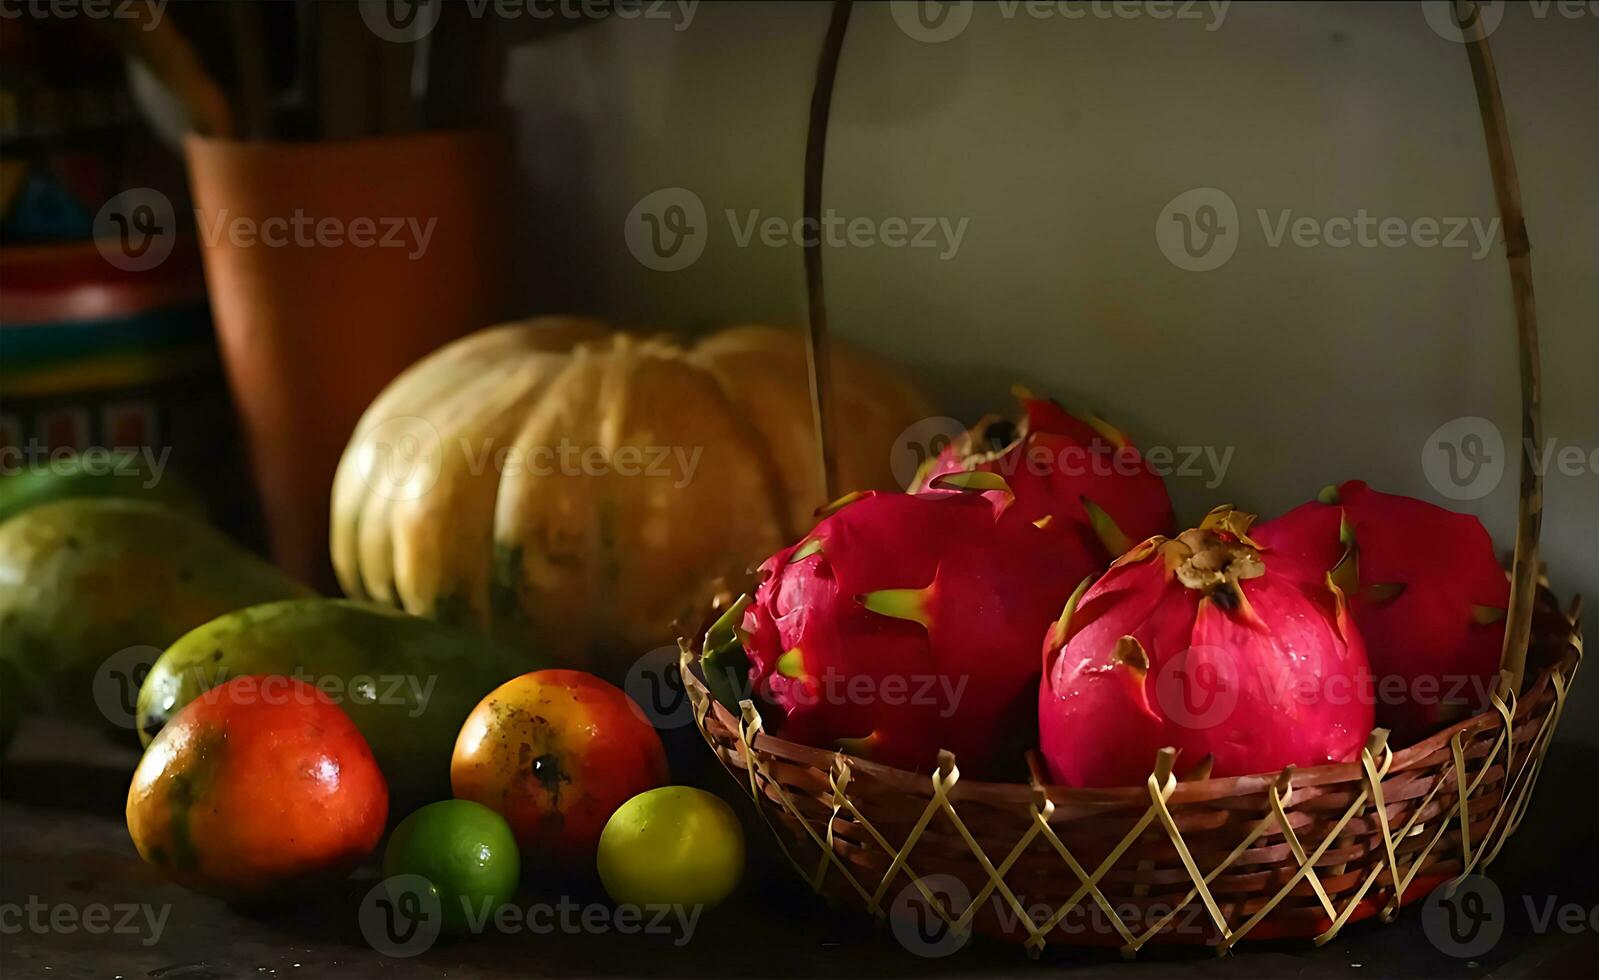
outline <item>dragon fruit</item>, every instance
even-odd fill
[[[1098,570],[1100,558],[1085,547],[1063,548],[1015,507],[993,508],[984,494],[1006,495],[1003,481],[989,472],[943,476],[934,487],[962,491],[909,494],[858,493],[845,498],[807,537],[764,562],[754,599],[743,612],[741,632],[754,692],[782,711],[782,736],[808,744],[837,749],[900,768],[927,770],[935,764],[939,749],[950,749],[968,772],[984,772],[1000,758],[1009,735],[1017,735],[1017,759],[1031,725],[1016,725],[1017,717],[1029,719],[1039,675],[1038,641],[1077,582]]]
[[[1357,754],[1373,725],[1369,670],[1361,638],[1347,617],[1342,594],[1325,575],[1320,583],[1305,582],[1288,573],[1248,533],[1253,517],[1221,506],[1198,527],[1171,538],[1155,535],[1122,556],[1098,582],[1080,587],[1045,637],[1045,677],[1039,695],[1040,746],[1053,780],[1079,787],[1139,784],[1149,774],[1161,747],[1177,748],[1179,771],[1229,776],[1346,760]]]
[[[953,472],[974,470],[997,473],[1006,479],[1015,501],[994,493],[995,506],[1012,506],[1031,521],[1042,521],[1054,539],[1068,539],[1057,546],[1073,549],[1083,545],[1100,555],[1102,567],[1145,538],[1172,531],[1173,509],[1163,481],[1123,433],[1096,416],[1076,417],[1051,400],[1037,398],[1019,387],[1017,394],[1023,412],[1017,422],[995,416],[986,418],[922,467],[910,490],[928,489],[938,477]]]
[[[1377,719],[1402,741],[1412,741],[1483,708],[1498,673],[1510,583],[1494,554],[1490,536],[1477,519],[1420,500],[1378,492],[1358,480],[1325,489],[1320,497],[1258,527],[1253,534],[1258,542],[1285,556],[1289,569],[1303,580],[1318,580],[1329,571],[1348,595],[1352,616],[1366,643],[1376,681]]]

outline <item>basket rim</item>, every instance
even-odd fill
[[[1083,788],[1043,782],[998,782],[963,779],[949,790],[951,798],[980,797],[993,804],[1027,805],[1036,801],[1041,791],[1058,806],[1116,809],[1149,802],[1147,786]],[[762,728],[750,733],[749,748],[774,758],[825,771],[844,761],[854,774],[868,776],[888,792],[925,796],[929,789],[928,773],[903,769],[842,752],[799,743],[771,734]],[[1513,699],[1513,720],[1518,722],[1533,715],[1548,696],[1557,675],[1568,685],[1581,658],[1580,596],[1568,611],[1554,605],[1565,627],[1562,652],[1541,670],[1534,681]],[[1457,732],[1466,738],[1504,725],[1504,719],[1492,705],[1476,715],[1448,726],[1419,741],[1392,751],[1389,777],[1420,766],[1439,752],[1447,751]],[[1263,793],[1279,782],[1285,770],[1178,782],[1169,803],[1199,803]],[[1306,787],[1361,779],[1363,763],[1357,760],[1310,767],[1289,767],[1295,786]],[[706,701],[706,712],[731,733],[740,731],[740,720],[711,695],[698,669],[683,671],[683,683]],[[702,654],[700,640],[679,639],[687,663],[698,668]]]

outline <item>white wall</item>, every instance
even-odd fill
[[[1143,444],[1235,450],[1219,488],[1198,477],[1171,480],[1181,515],[1192,519],[1222,499],[1270,514],[1306,499],[1325,483],[1352,478],[1446,503],[1421,469],[1423,442],[1441,424],[1466,415],[1493,419],[1513,447],[1518,427],[1512,320],[1502,242],[1479,259],[1471,248],[1269,246],[1256,214],[1417,218],[1492,217],[1497,213],[1464,50],[1431,30],[1419,4],[1231,4],[1221,21],[1006,16],[981,4],[962,34],[942,44],[911,40],[882,4],[858,4],[838,76],[825,203],[845,216],[967,219],[958,250],[841,247],[827,255],[828,294],[835,332],[911,363],[952,413],[971,418],[1007,403],[1012,380],[1099,409]],[[805,111],[827,4],[700,4],[686,31],[666,21],[610,21],[517,50],[508,80],[533,207],[522,227],[528,309],[581,309],[626,321],[684,325],[756,319],[796,322],[804,310],[800,249],[737,244],[724,210],[798,217]],[[1549,6],[1544,17],[1517,3],[1492,35],[1517,153],[1534,251],[1549,436],[1591,458],[1599,444],[1599,274],[1599,12]],[[1580,475],[1549,474],[1544,552],[1559,591],[1599,594],[1599,477],[1586,465]],[[1182,271],[1156,247],[1156,217],[1179,192],[1206,185],[1226,191],[1241,213],[1237,254],[1214,272]],[[641,197],[669,185],[692,190],[709,214],[703,256],[683,271],[658,272],[636,261],[623,238],[624,221]],[[1458,506],[1480,515],[1507,549],[1516,499],[1513,467],[1490,495]],[[1588,668],[1562,737],[1595,741],[1595,670]]]

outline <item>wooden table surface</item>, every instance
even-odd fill
[[[1359,923],[1319,950],[1308,943],[1258,944],[1224,958],[1207,951],[1153,951],[1125,963],[1115,953],[1051,948],[1035,963],[1019,949],[978,938],[942,959],[911,955],[888,929],[851,910],[833,909],[811,895],[751,825],[751,870],[734,901],[701,917],[690,935],[643,935],[583,928],[581,914],[573,911],[564,930],[550,912],[547,928],[440,941],[413,958],[386,957],[365,940],[356,911],[378,877],[372,868],[290,909],[245,913],[163,881],[138,860],[121,819],[128,778],[138,755],[123,742],[54,721],[30,719],[0,772],[0,977],[242,978],[659,976],[672,977],[1108,976],[1123,977],[1591,977],[1599,974],[1599,853],[1594,786],[1599,754],[1577,745],[1555,745],[1524,824],[1492,869],[1502,900],[1503,936],[1473,959],[1454,957],[1429,939],[1421,908],[1407,908],[1393,925]],[[570,908],[607,907],[590,885],[533,882],[517,900],[520,906],[568,895]],[[738,792],[720,771],[696,773],[694,781],[719,780],[718,790]]]

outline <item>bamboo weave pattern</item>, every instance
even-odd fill
[[[1325,944],[1350,922],[1376,915],[1386,921],[1441,883],[1488,867],[1523,817],[1581,657],[1582,644],[1576,607],[1561,619],[1564,650],[1519,698],[1507,689],[1494,697],[1489,711],[1396,753],[1381,730],[1372,733],[1357,762],[1233,779],[1178,781],[1166,749],[1141,789],[1082,790],[1031,784],[962,783],[955,757],[943,752],[937,771],[921,776],[774,738],[748,700],[738,718],[713,701],[696,672],[696,652],[682,641],[680,663],[697,725],[722,762],[749,792],[789,859],[815,890],[853,902],[882,918],[895,888],[915,887],[929,907],[955,931],[973,930],[1019,940],[1035,955],[1049,942],[1117,944],[1128,957],[1150,943],[1206,942],[1224,953],[1246,938],[1306,937]],[[928,882],[931,874],[953,876],[970,896],[963,908],[951,908]],[[1075,913],[1100,915],[1101,926],[1087,935],[1067,919]]]

